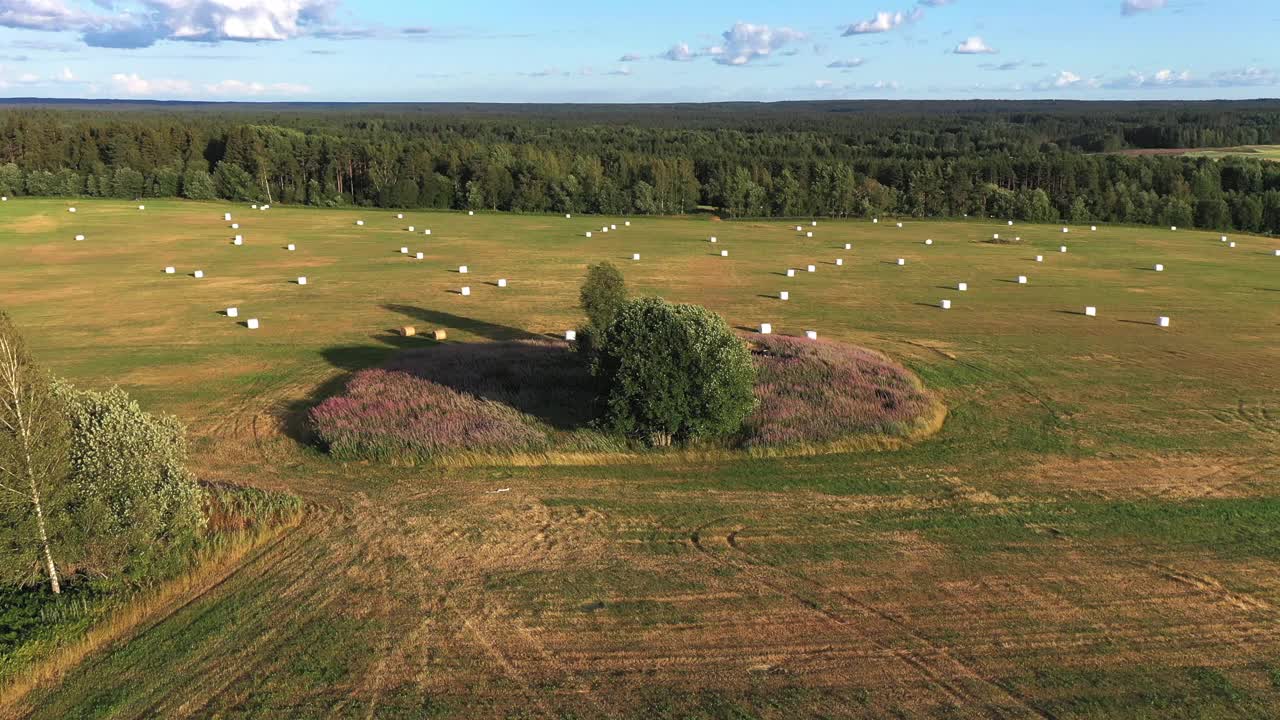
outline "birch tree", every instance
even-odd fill
[[[50,517],[53,501],[67,475],[67,423],[58,400],[51,391],[51,380],[33,361],[22,339],[6,314],[0,311],[0,497],[0,529],[6,537],[1,538],[20,562],[5,562],[6,570],[24,574],[41,567],[53,593],[61,593],[61,585],[51,539]]]

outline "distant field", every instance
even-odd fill
[[[1234,156],[1240,156],[1273,161],[1280,161],[1280,146],[1274,145],[1258,145],[1227,148],[1173,149],[1147,149],[1122,151],[1117,154],[1130,155],[1165,155],[1191,157],[1199,157],[1218,158]]]
[[[996,222],[822,221],[808,240],[789,222],[723,222],[698,218],[614,218],[433,213],[275,208],[265,214],[236,205],[149,201],[144,212],[124,202],[11,199],[0,206],[0,304],[23,326],[41,362],[80,385],[122,385],[149,408],[175,413],[188,423],[201,478],[296,491],[315,505],[310,518],[217,587],[25,700],[22,718],[325,717],[793,718],[798,717],[1214,718],[1275,716],[1280,710],[1280,264],[1274,239],[1235,235],[1232,250],[1214,234],[1146,228],[1008,226]],[[587,262],[614,260],[636,291],[707,305],[744,330],[769,321],[778,332],[860,343],[904,362],[946,400],[951,416],[937,436],[901,451],[771,459],[664,459],[559,467],[408,468],[338,463],[302,443],[302,413],[352,371],[381,363],[404,346],[432,341],[395,337],[393,327],[446,328],[452,343],[559,334],[577,324],[576,289]],[[220,314],[229,305],[262,324],[255,332]],[[984,243],[995,233],[1022,236],[1022,244]],[[400,255],[401,245],[427,254],[421,263]],[[230,210],[243,228],[232,232],[221,216]]]

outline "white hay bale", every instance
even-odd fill
[[[176,268],[172,266],[168,266],[164,268],[164,274],[176,274]]]
[[[68,210],[69,213],[76,213],[77,211],[75,207],[70,207]]]
[[[811,231],[810,231],[806,233],[807,238],[812,238],[814,237],[814,233]]]
[[[475,214],[475,212],[473,211],[469,211],[468,214],[470,216],[474,216]]]
[[[307,276],[299,276],[296,281],[298,285],[302,286],[303,285],[307,285],[308,281]]]
[[[816,221],[812,221],[811,225],[812,227],[816,227],[818,226],[818,222]]]
[[[1096,226],[1091,226],[1091,228],[1090,228],[1092,232],[1096,232],[1097,230],[1097,226],[1095,225]]]
[[[565,215],[566,220],[567,219],[571,219],[571,214],[567,213]]]
[[[1176,232],[1178,228],[1176,227],[1178,226],[1171,226],[1171,231],[1172,231]]]
[[[1154,271],[1157,272],[1163,272],[1164,270],[1164,265],[1162,264],[1155,264],[1154,267]]]
[[[74,237],[75,241],[84,241],[86,237],[82,234],[78,234]]]
[[[993,234],[993,240],[999,240],[1000,237],[998,233],[994,233],[996,234]]]
[[[629,221],[625,221],[624,224],[625,227],[629,227],[631,226],[631,222]]]
[[[1157,318],[1157,323],[1159,327],[1166,328],[1170,327],[1171,321],[1170,317],[1165,316],[1161,316]]]
[[[251,209],[255,210],[259,210],[259,205],[257,204],[253,204],[251,207]]]
[[[225,310],[226,316],[232,318],[238,317],[238,308],[234,307],[230,307]]]
[[[416,261],[417,260],[423,260],[425,256],[423,252],[417,252],[415,256]]]
[[[9,198],[7,197],[9,196],[0,196],[0,202],[7,202]]]
[[[403,219],[404,217],[403,213],[399,213],[396,215],[397,219]]]
[[[927,240],[923,243],[927,246],[932,246],[933,244],[933,240],[931,239],[925,239]]]
[[[897,265],[900,266],[905,266],[906,262],[907,261],[903,258],[898,258],[897,261]]]
[[[803,232],[803,226],[799,225],[798,225],[796,226],[795,227],[795,231],[798,232]]]
[[[1274,249],[1274,256],[1276,257],[1280,257],[1280,249],[1276,249],[1275,251]]]
[[[873,218],[873,224],[878,224],[878,218]]]
[[[633,261],[639,261],[641,257],[639,253],[633,253],[632,258]]]
[[[232,220],[232,214],[230,213],[224,213],[224,221],[229,222]]]
[[[507,279],[501,278],[497,280],[497,286],[500,288],[507,288]]]
[[[471,288],[468,286],[463,286],[461,289],[461,295],[465,296],[469,296],[471,293]]]
[[[1228,237],[1224,235],[1220,237],[1220,242],[1226,242],[1228,241]]]
[[[602,227],[601,232],[603,233],[607,233],[609,232],[609,228],[606,226],[604,227]]]
[[[847,250],[852,250],[852,244],[850,243],[845,243],[844,245],[844,249]]]
[[[806,330],[806,338],[810,340],[818,340],[818,335],[817,331],[811,330]]]
[[[268,203],[267,205],[263,205],[260,209],[263,211],[269,210],[271,206]]]
[[[576,331],[572,330],[568,330],[564,334],[565,341],[572,342],[576,341]]]
[[[940,301],[940,308],[946,310],[952,309],[951,308],[952,301],[948,299],[944,299]]]
[[[713,244],[718,243],[718,239],[717,238],[713,236],[714,237],[709,238],[709,242]]]
[[[409,248],[407,247],[402,246],[400,249],[400,253],[403,254],[408,254],[409,252]]]
[[[287,251],[295,251],[296,249],[296,245],[291,243],[286,246]]]
[[[1097,317],[1097,308],[1094,306],[1086,306],[1084,311],[1086,316],[1091,317]]]
[[[1036,255],[1034,260],[1038,263],[1043,263],[1044,261],[1044,256],[1042,255]]]
[[[897,228],[903,228],[903,223],[899,222],[896,224]]]
[[[1235,248],[1236,246],[1236,242],[1232,241],[1228,243],[1228,247],[1231,248]]]
[[[592,237],[592,233],[591,231],[587,231],[585,234],[585,237],[590,238]]]
[[[193,273],[193,277],[198,279],[204,277],[204,274],[202,270],[195,270]]]
[[[790,269],[790,268],[786,270],[786,276],[790,278],[794,278],[796,275],[796,270],[794,269]]]
[[[138,210],[143,211],[145,211],[145,205],[138,205]]]
[[[239,229],[240,225],[237,223],[232,223],[231,228],[232,229]]]
[[[242,236],[236,236],[233,240],[233,244],[237,246],[243,245],[243,240]]]
[[[363,220],[357,220],[355,223],[356,226],[364,226],[364,224],[365,224]]]
[[[769,323],[761,323],[760,326],[759,333],[765,335],[772,334],[772,325]]]
[[[1007,223],[1008,226],[1012,226],[1014,225],[1014,221],[1012,220],[1007,221]]]
[[[1021,241],[1021,237],[1020,236],[1016,236],[1015,238],[1015,242],[1019,242]]]
[[[408,232],[412,233],[416,231],[415,226],[411,225],[407,227],[407,232]]]
[[[459,274],[468,274],[469,270],[468,266],[464,265],[460,265],[458,269]]]
[[[968,288],[967,282],[958,282],[957,285],[957,290],[960,292],[967,292]]]
[[[611,224],[610,227],[611,230],[617,230],[618,228],[619,227],[615,224]]]
[[[1067,246],[1063,245],[1064,246],[1060,246],[1059,251],[1061,253],[1067,253],[1068,249],[1067,250]]]
[[[815,273],[817,268],[816,269],[816,265],[810,264],[806,267],[807,272],[811,273]]]
[[[1065,234],[1069,233],[1069,228],[1065,227],[1062,228],[1062,233]]]
[[[712,243],[716,243],[719,241],[718,240],[717,236],[710,236],[709,238],[709,242]]]
[[[251,330],[255,330],[259,328],[259,320],[256,318],[251,318],[246,321],[247,328]]]
[[[431,229],[427,229],[425,230],[424,230],[423,234],[428,236],[432,235],[432,233]]]
[[[835,265],[838,266],[843,266],[844,261],[843,258],[837,258],[835,261]]]
[[[783,301],[789,301],[789,291],[779,291],[779,299]]]
[[[1017,281],[1018,284],[1024,284],[1022,285],[1028,284],[1028,280],[1027,276],[1018,276]]]

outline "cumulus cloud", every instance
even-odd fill
[[[1244,87],[1271,87],[1280,85],[1280,76],[1273,70],[1255,67],[1248,67],[1230,70],[1217,71],[1201,76],[1186,70],[1161,69],[1151,73],[1131,71],[1125,76],[1110,80],[1103,85],[1108,89],[1135,90],[1171,88],[1221,88]]]
[[[1064,70],[1035,84],[1032,89],[1043,91],[1087,89],[1094,89],[1102,86],[1101,80],[1097,78],[1086,78],[1072,71]]]
[[[699,54],[691,49],[687,43],[680,43],[673,46],[665,52],[660,55],[661,58],[673,61],[685,62],[695,59]]]
[[[176,79],[146,79],[135,73],[126,74],[118,73],[111,76],[111,82],[114,89],[119,92],[129,96],[187,95],[191,93],[193,88],[189,81]]]
[[[898,81],[880,80],[868,83],[856,84],[838,84],[830,80],[822,79],[816,81],[811,85],[799,89],[810,91],[820,91],[826,95],[841,94],[870,93],[883,93],[896,91],[902,88]]]
[[[852,59],[835,61],[827,65],[828,68],[837,69],[850,69],[860,67],[866,62],[861,57]]]
[[[848,26],[842,34],[845,36],[880,33],[888,32],[903,25],[920,19],[923,15],[923,10],[917,9],[910,12],[898,11],[899,12],[881,11],[877,12],[873,18],[855,23]]]
[[[229,79],[213,84],[204,85],[204,89],[210,94],[222,96],[296,95],[311,93],[311,88],[305,84],[285,83],[273,83],[267,84],[255,81],[248,82],[239,80]]]
[[[1162,9],[1167,6],[1167,0],[1124,0],[1121,9],[1123,15],[1130,16],[1155,10]]]
[[[966,55],[971,54],[994,54],[999,51],[987,45],[985,41],[979,36],[971,36],[954,48],[953,53]]]
[[[767,25],[738,22],[722,34],[723,43],[709,49],[708,54],[712,55],[719,63],[729,65],[744,65],[755,59],[767,57],[775,51],[779,50],[789,43],[805,39],[805,34],[787,27],[774,29]]]
[[[338,0],[134,0],[116,5],[104,0],[95,3],[112,11],[108,14],[94,14],[69,5],[62,0],[0,0],[0,27],[6,27],[55,32],[78,32],[86,44],[99,47],[128,48],[147,47],[161,40],[211,42],[232,41],[281,41],[309,34],[339,38],[345,31],[328,26]]]

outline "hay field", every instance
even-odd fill
[[[808,240],[788,222],[719,222],[705,218],[613,218],[431,213],[274,208],[266,213],[214,203],[15,200],[0,205],[0,303],[25,329],[41,361],[84,386],[122,385],[150,408],[176,413],[189,424],[197,472],[204,478],[295,491],[315,504],[308,519],[217,586],[22,703],[27,717],[700,717],[1261,717],[1280,710],[1280,260],[1275,239],[1238,236],[1233,250],[1211,233],[1167,229],[1009,226],[994,222],[822,221]],[[576,287],[588,261],[615,261],[636,291],[709,306],[743,329],[769,321],[777,332],[853,342],[899,358],[947,401],[949,421],[934,438],[897,451],[767,459],[686,457],[537,467],[407,468],[338,464],[300,442],[304,409],[339,387],[343,376],[429,339],[396,337],[394,328],[447,329],[452,343],[559,334],[577,323]],[[1008,246],[983,242],[995,232],[1024,239]],[[401,245],[427,254],[421,263],[399,255]]]

